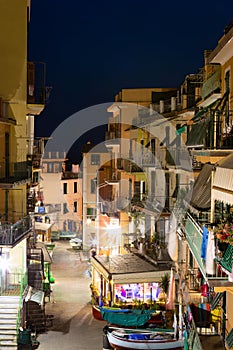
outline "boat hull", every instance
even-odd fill
[[[99,306],[92,305],[92,314],[95,319],[100,321],[104,321],[101,313],[99,308],[97,307]]]
[[[111,324],[114,324],[119,326],[128,327],[126,326],[136,327],[143,326],[147,324],[152,324],[155,326],[163,326],[163,321],[162,317],[160,313],[156,315],[157,314],[144,310],[133,310],[129,309],[111,308],[106,307],[100,308],[96,305],[92,305],[92,311],[93,317],[97,320],[104,320]]]
[[[144,350],[142,349],[161,350],[166,349],[179,350],[183,350],[184,346],[184,344],[183,340],[177,340],[173,339],[169,340],[163,340],[161,335],[160,339],[150,339],[146,340],[146,339],[141,340],[131,339],[127,339],[120,335],[117,335],[117,332],[108,332],[107,335],[109,343],[114,349],[124,350],[131,349],[139,349]]]

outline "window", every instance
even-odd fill
[[[100,155],[98,154],[91,154],[91,165],[99,165],[100,163]]]
[[[54,171],[52,172],[57,173],[61,172],[61,168],[59,163],[54,163]]]
[[[96,180],[95,179],[91,179],[91,187],[90,185],[91,191],[90,189],[91,194],[94,194],[96,191]]]
[[[35,183],[39,182],[39,172],[34,172],[33,175],[33,182]]]
[[[63,183],[63,194],[67,194],[67,183]]]
[[[48,173],[53,173],[53,163],[48,163]]]
[[[68,212],[68,210],[67,203],[63,203],[63,214],[69,213]]]
[[[229,92],[230,88],[230,71],[228,70],[225,74],[225,91]]]
[[[77,182],[74,182],[74,193],[77,193]]]
[[[74,201],[74,212],[77,212],[77,201]]]

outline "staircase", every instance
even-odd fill
[[[18,296],[0,296],[0,349],[3,350],[12,350],[17,349],[17,323],[19,304],[20,297]]]
[[[36,303],[32,301],[28,301],[26,304],[27,323],[30,325],[31,329],[33,329],[36,334],[37,332],[37,334],[46,332],[46,319],[45,312],[44,308],[40,308],[42,307]]]

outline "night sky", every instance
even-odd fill
[[[233,0],[224,2],[202,1],[167,1],[153,0],[141,1],[137,0],[111,1],[45,0],[31,0],[31,21],[29,25],[29,51],[28,60],[46,62],[46,85],[53,87],[46,107],[40,116],[36,118],[36,136],[49,136],[62,121],[78,111],[97,104],[114,101],[115,94],[124,88],[165,87],[179,87],[187,74],[197,73],[199,68],[203,66],[203,53],[205,49],[213,49],[222,35],[225,27],[233,16]],[[79,139],[79,145],[93,137],[93,142],[98,142],[97,133],[101,138],[101,133],[94,132]]]

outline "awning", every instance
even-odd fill
[[[207,127],[209,123],[209,117],[202,120],[197,123],[192,125],[192,128],[188,135],[186,145],[188,147],[203,147],[205,143],[205,139],[207,130]]]
[[[214,167],[214,165],[209,164],[205,164],[199,174],[194,184],[192,192],[189,192],[185,198],[184,197],[185,202],[189,204],[191,206],[199,211],[204,211],[208,210],[211,206],[211,183],[212,171]]]
[[[212,193],[213,199],[224,203],[233,205],[233,154],[230,154],[230,155],[220,161],[216,164],[216,170],[214,175]]]
[[[221,98],[219,98],[215,100],[215,101],[211,103],[207,106],[202,109],[196,113],[192,119],[192,121],[196,121],[198,119],[206,113],[216,104],[215,108],[213,109],[217,109],[225,96],[225,95]]]
[[[32,287],[28,285],[25,290],[23,297],[25,301],[25,302],[32,301],[42,306],[43,305],[44,297],[44,292],[35,288]]]
[[[45,243],[41,242],[36,242],[35,246],[37,247],[35,248],[38,248],[42,250],[44,259],[45,262],[52,263],[52,259],[46,246]]]
[[[218,292],[215,296],[210,305],[212,311],[213,310],[216,308],[220,301],[223,296],[223,292]]]
[[[232,348],[233,344],[233,327],[230,332],[228,334],[226,338],[226,343],[229,349]]]
[[[187,124],[182,125],[179,129],[176,130],[176,134],[179,135],[185,132],[186,132],[187,126]]]
[[[111,257],[101,256],[96,256],[92,258],[91,263],[93,268],[101,274],[102,274],[104,279],[108,281],[110,276],[114,284],[148,283],[160,282],[162,277],[166,273],[170,274],[170,267],[166,264],[160,264],[156,265],[146,260],[146,259],[135,254],[121,254],[123,255],[109,256]]]
[[[35,230],[44,231],[46,232],[47,231],[53,226],[53,223],[47,223],[35,222]]]
[[[232,272],[233,260],[233,246],[229,244],[223,255],[217,262],[222,268],[230,273]]]
[[[228,97],[228,92],[227,92],[222,96],[223,97],[216,100],[201,110],[197,112],[191,120],[193,121],[192,127],[187,139],[186,146],[189,147],[201,147],[205,146],[205,139],[208,128],[208,125],[210,121],[210,112],[207,117],[205,115],[208,111],[212,110],[213,112],[218,110],[221,114],[222,112],[224,107],[227,99]]]

